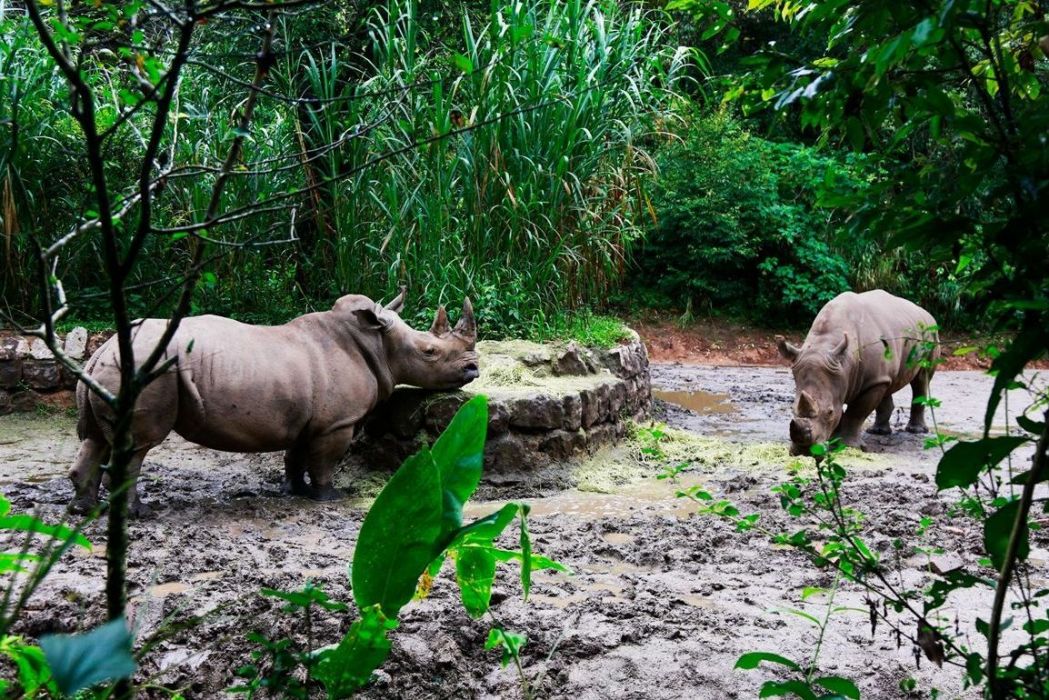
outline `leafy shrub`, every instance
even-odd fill
[[[656,221],[641,252],[632,284],[647,302],[656,306],[683,308],[689,305],[715,313],[744,316],[771,322],[794,321],[810,318],[823,304],[849,287],[845,257],[832,247],[834,216],[817,207],[820,185],[830,168],[848,176],[847,166],[806,146],[770,141],[749,133],[724,113],[691,119],[682,142],[665,149],[660,158],[661,176],[653,196]]]

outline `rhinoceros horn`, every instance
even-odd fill
[[[818,416],[818,409],[815,402],[807,392],[803,391],[799,395],[798,401],[797,416],[812,418]]]
[[[462,315],[460,319],[453,330],[453,333],[468,341],[476,341],[476,325],[472,305],[467,296],[464,300]]]
[[[390,302],[385,307],[386,310],[396,313],[400,313],[404,304],[406,293],[406,287],[401,285],[399,294]]]
[[[430,333],[436,336],[442,336],[448,334],[451,330],[445,306],[440,305],[436,313],[435,318],[431,327]]]

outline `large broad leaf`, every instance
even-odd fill
[[[1001,570],[1017,516],[1019,512],[1020,501],[1014,501],[1005,505],[989,517],[985,522],[984,542],[985,548],[995,568]],[[1019,543],[1015,554],[1019,560],[1025,560],[1029,553],[1029,547],[1027,523],[1023,522],[1019,532]]]
[[[794,670],[800,670],[800,666],[792,660],[777,654],[769,652],[751,652],[742,655],[737,661],[734,668],[738,669],[747,670],[755,669],[764,661],[780,664],[788,667]]]
[[[347,698],[368,683],[372,674],[386,659],[392,646],[386,633],[397,626],[397,621],[387,620],[377,605],[362,609],[362,618],[354,623],[343,639],[336,647],[327,649],[320,653],[313,669],[313,676],[325,686],[329,698]]]
[[[984,438],[976,441],[966,442],[958,442],[945,453],[937,466],[936,483],[939,490],[955,487],[967,487],[976,483],[982,471],[996,465],[1018,446],[1028,440],[1021,436],[1001,436]]]
[[[122,616],[87,633],[47,635],[40,639],[40,644],[54,680],[64,694],[69,695],[103,682],[129,678],[137,668],[131,655],[132,637]]]
[[[469,523],[453,533],[452,539],[447,548],[451,549],[462,543],[490,544],[501,534],[517,514],[521,506],[515,503],[508,503],[499,510]]]
[[[860,700],[860,691],[854,682],[846,678],[835,676],[824,676],[813,680],[812,683],[822,687],[839,697],[847,698],[851,700]]]
[[[378,604],[387,618],[395,619],[401,608],[413,597],[418,580],[435,557],[434,548],[442,530],[442,504],[440,476],[429,450],[425,448],[406,460],[379,494],[362,524],[353,558],[352,575],[352,590],[358,606],[362,609]]]
[[[432,447],[432,455],[439,471],[443,491],[442,540],[438,548],[443,550],[453,533],[462,526],[462,509],[464,504],[476,490],[481,478],[488,419],[487,397],[479,394],[467,402],[460,408],[448,426]]]
[[[463,545],[456,550],[456,579],[464,606],[470,616],[476,619],[480,618],[488,611],[495,574],[496,562],[490,547]]]
[[[789,680],[787,681],[766,681],[762,686],[758,695],[759,698],[790,696],[791,695],[796,696],[802,700],[817,700],[818,696],[807,684],[799,680]]]

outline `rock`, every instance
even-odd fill
[[[504,434],[488,441],[486,445],[484,462],[485,472],[510,472],[517,471],[521,465],[523,447],[520,441],[512,434]]]
[[[562,401],[563,415],[563,421],[562,425],[565,430],[576,431],[582,426],[582,402],[579,394],[570,393],[565,396]]]
[[[111,334],[105,333],[96,333],[89,336],[86,346],[86,356],[91,357],[96,350],[108,340]]]
[[[587,439],[586,433],[581,430],[575,431],[555,430],[547,434],[539,445],[540,451],[554,460],[563,461],[572,457],[586,449]]]
[[[0,389],[0,415],[5,415],[13,411],[13,401],[10,393],[3,389]]]
[[[57,389],[61,386],[61,375],[56,361],[46,361],[37,360],[23,362],[22,373],[23,379],[30,388],[35,390],[46,391]]]
[[[620,412],[624,407],[626,400],[626,386],[624,382],[619,382],[611,386],[609,397],[609,412],[610,416],[614,421],[618,416]]]
[[[501,402],[495,401],[489,403],[489,414],[488,431],[489,435],[498,435],[508,431],[510,424],[510,412],[506,405]]]
[[[427,429],[436,434],[442,432],[448,425],[461,406],[467,400],[468,396],[460,391],[455,393],[441,394],[434,397],[427,405],[425,411],[425,422]]]
[[[547,347],[522,354],[519,359],[521,363],[530,368],[537,368],[550,365],[551,359],[551,352]]]
[[[19,359],[19,354],[18,350],[20,342],[25,342],[18,338],[13,336],[9,336],[0,338],[0,361],[7,361]]]
[[[573,340],[566,348],[557,355],[553,362],[553,370],[555,375],[562,376],[582,376],[593,373],[594,369],[593,362],[588,356],[588,352]]]
[[[0,360],[0,388],[5,389],[12,389],[17,387],[22,377],[22,363],[18,360]]]
[[[596,390],[583,389],[579,394],[581,409],[581,427],[588,428],[598,421],[600,416],[600,401]]]
[[[33,359],[40,360],[52,360],[54,356],[50,349],[47,346],[43,339],[38,338],[33,340],[32,340],[29,346],[29,354]]]
[[[554,397],[543,395],[535,395],[514,401],[511,408],[510,425],[527,429],[550,429],[559,428],[563,422],[564,412],[561,401]]]
[[[86,352],[88,337],[88,333],[85,327],[76,327],[67,334],[64,344],[64,351],[66,355],[73,359],[83,359]]]

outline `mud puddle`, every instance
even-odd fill
[[[782,480],[791,461],[783,446],[794,391],[789,370],[655,365],[652,382],[659,390],[703,397],[690,407],[659,400],[660,419],[697,440],[665,446],[675,459],[692,465],[673,479],[655,479],[667,465],[651,459],[636,468],[645,478],[598,492],[572,489],[535,499],[513,486],[498,490],[499,499],[468,504],[468,517],[485,515],[512,499],[532,505],[530,524],[534,549],[569,566],[573,573],[537,572],[529,601],[524,603],[515,566],[498,570],[492,611],[504,626],[528,635],[522,658],[528,674],[544,678],[535,690],[538,698],[609,699],[752,698],[775,671],[734,671],[740,653],[762,649],[807,659],[817,633],[784,607],[821,613],[819,604],[799,600],[804,586],[830,587],[834,581],[790,550],[774,547],[759,532],[740,533],[729,523],[695,515],[696,505],[674,494],[693,484],[734,501],[743,513],[758,512],[766,528],[790,527],[771,488]],[[258,595],[259,588],[294,589],[311,579],[335,599],[351,601],[347,568],[368,501],[358,500],[320,504],[281,495],[282,456],[217,454],[172,438],[149,455],[144,470],[145,499],[157,509],[155,517],[131,524],[130,609],[140,640],[157,631],[164,620],[203,616],[203,622],[159,644],[141,669],[191,698],[222,698],[236,668],[252,660],[248,631],[302,638],[301,624],[281,612],[281,602]],[[498,652],[483,649],[491,622],[470,620],[460,603],[447,565],[428,598],[410,603],[393,638],[393,654],[364,698],[518,698],[521,693],[514,670],[500,668]],[[892,562],[892,540],[911,540],[924,515],[942,515],[947,507],[932,479],[938,455],[922,450],[922,437],[900,432],[867,440],[872,454],[849,456],[858,465],[849,484],[849,503],[866,514],[868,543]],[[70,491],[65,472],[76,450],[75,427],[70,417],[0,417],[0,487],[18,511],[36,510],[53,520],[60,519]],[[910,676],[950,697],[967,697],[957,672],[925,663],[917,670],[909,649],[880,627],[873,636],[863,614],[846,613],[832,623],[824,643],[823,669],[857,680],[866,699],[899,698],[899,681]],[[31,637],[81,628],[102,620],[105,538],[101,522],[87,527],[94,550],[65,557],[35,597],[17,632]],[[991,379],[979,373],[942,373],[933,380],[940,424],[963,433],[978,431]],[[946,550],[941,567],[974,566],[981,535],[962,521],[949,521],[917,543]],[[928,557],[906,550],[893,572],[910,587],[928,583]],[[311,631],[318,646],[338,641],[351,620],[323,612]],[[966,626],[987,606],[983,598],[958,596],[945,611]],[[1032,556],[1032,577],[1047,580],[1047,542],[1038,540]],[[860,593],[843,589],[837,603],[862,609]],[[906,408],[892,419],[898,427],[906,423]],[[516,532],[503,544],[515,547]],[[910,402],[906,389],[897,402]]]
[[[731,413],[734,409],[730,402],[729,395],[724,393],[715,393],[699,390],[682,391],[666,390],[653,390],[652,394],[654,398],[700,414],[709,413]]]

